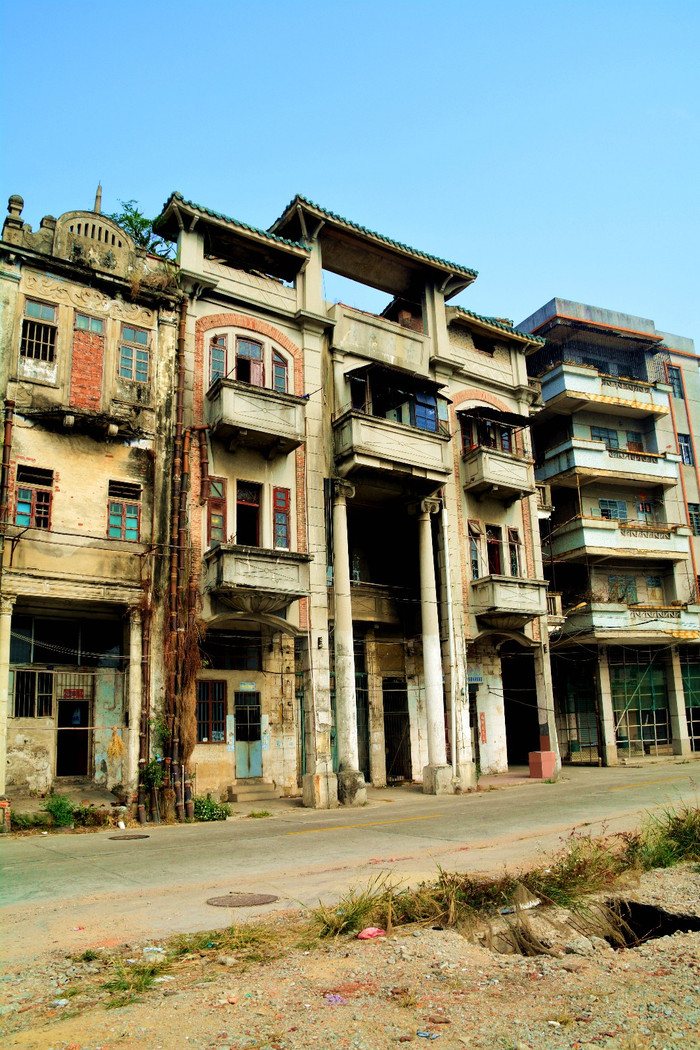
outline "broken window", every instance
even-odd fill
[[[353,410],[431,432],[448,432],[448,400],[437,394],[438,385],[415,377],[396,369],[374,365],[361,367],[346,375],[350,388],[351,405]]]
[[[521,543],[519,533],[517,528],[507,528],[508,541],[509,559],[510,575],[516,577],[522,576]]]
[[[636,604],[638,600],[637,593],[636,579],[632,576],[622,575],[610,575],[608,579],[609,593],[610,601],[628,604]]]
[[[149,336],[147,331],[129,326],[123,325],[119,350],[119,366],[118,373],[120,378],[141,383],[148,383],[149,375],[150,356],[149,347]]]
[[[693,452],[692,440],[690,434],[685,434],[679,433],[678,438],[679,450],[683,464],[692,466],[695,462]]]
[[[53,479],[53,471],[24,465],[18,465],[16,474],[17,490],[15,516],[15,522],[18,526],[50,529],[50,519]]]
[[[642,432],[632,431],[626,431],[626,437],[627,447],[629,451],[638,452],[643,452],[644,450],[643,436]]]
[[[239,336],[236,340],[236,372],[235,377],[238,381],[248,383],[254,386],[264,386],[263,347],[261,343]]]
[[[236,506],[236,543],[241,545],[254,546],[260,546],[260,519],[261,485],[252,483],[240,481],[237,483]]]
[[[196,717],[197,721],[197,743],[220,743],[225,742],[226,694],[226,681],[198,681],[197,686]]]
[[[688,503],[688,511],[691,527],[695,536],[700,536],[700,503]]]
[[[462,413],[460,417],[460,424],[462,439],[462,452],[466,453],[476,448],[491,448],[512,455],[516,449],[515,433],[518,428],[513,425],[479,415],[471,415]]]
[[[681,399],[684,397],[681,367],[668,365],[666,367],[668,382],[672,389],[672,396]]]
[[[489,575],[502,575],[502,530],[500,526],[492,525],[486,525],[487,561]]]
[[[118,481],[109,481],[108,520],[108,529],[107,533],[110,538],[138,541],[140,537],[140,512],[141,486],[137,484]]]
[[[53,362],[55,357],[57,338],[57,307],[52,305],[27,299],[25,306],[25,315],[23,321],[20,350],[21,357],[48,362]]]
[[[209,547],[226,541],[226,479],[210,477],[208,486],[207,505],[207,518],[208,540]]]
[[[482,538],[483,534],[479,521],[471,520],[468,523],[469,547],[470,573],[473,580],[480,578],[482,574],[481,565],[482,558],[481,551]]]

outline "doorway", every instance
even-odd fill
[[[262,777],[261,705],[259,692],[234,692],[234,698],[236,779]]]
[[[539,719],[533,654],[523,651],[521,647],[507,643],[500,648],[504,705],[508,766],[527,766],[529,762],[529,752],[540,750]]]
[[[387,677],[382,680],[385,749],[386,757],[386,784],[412,780],[410,738],[410,721],[408,705],[406,679],[397,677]]]
[[[56,776],[87,776],[89,757],[89,735],[90,701],[86,700],[58,700]]]

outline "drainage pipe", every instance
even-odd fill
[[[457,688],[456,646],[454,633],[453,610],[449,550],[448,521],[445,490],[443,487],[442,494],[442,524],[445,578],[445,592],[447,609],[450,670],[451,743],[451,761],[453,778],[457,778],[457,742],[456,738],[457,720],[456,714]]]
[[[5,528],[9,514],[9,482],[13,434],[13,426],[15,401],[7,398],[4,403],[4,425],[2,463],[0,478],[0,582],[2,578],[2,570],[4,554],[5,536]]]

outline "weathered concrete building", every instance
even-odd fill
[[[0,244],[0,387],[6,400],[0,505],[2,532],[0,620],[0,785],[45,792],[58,777],[84,776],[108,786],[135,784],[143,717],[147,718],[153,684],[143,643],[157,599],[164,530],[162,493],[176,331],[175,301],[168,290],[173,281],[161,262],[136,248],[126,231],[97,211],[78,211],[43,219],[37,232],[21,220],[22,198],[11,197]]]
[[[527,751],[556,749],[547,653],[547,599],[539,546],[538,507],[528,428],[536,388],[528,380],[524,357],[542,343],[505,322],[446,305],[477,273],[399,244],[297,197],[267,231],[171,195],[156,223],[158,233],[177,242],[181,286],[188,296],[185,344],[184,424],[192,438],[185,482],[189,487],[189,541],[204,627],[203,666],[197,677],[197,740],[191,760],[198,790],[238,793],[247,782],[261,780],[280,793],[302,791],[306,805],[362,802],[365,785],[418,779],[430,793],[471,787],[477,771],[506,769],[510,737],[511,760],[527,761]],[[386,292],[387,306],[378,316],[323,298],[324,270]]]
[[[700,746],[700,605],[698,601],[698,538],[700,531],[700,495],[695,440],[700,421],[698,359],[690,340],[658,331],[652,321],[555,298],[522,323],[522,328],[546,337],[546,345],[529,358],[530,372],[541,379],[543,406],[535,430],[537,480],[551,487],[553,514],[543,525],[542,544],[545,569],[553,592],[561,592],[566,620],[552,640],[552,661],[560,745],[564,761],[615,763],[622,759],[664,754],[686,754]]]

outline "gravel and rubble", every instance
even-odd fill
[[[169,1048],[197,1047],[209,1050],[301,1050],[311,1047],[386,1050],[408,1043],[434,1042],[445,1050],[598,1050],[693,1050],[700,1047],[700,932],[676,932],[627,949],[614,950],[603,938],[574,930],[561,910],[535,919],[541,937],[546,924],[551,954],[528,957],[500,954],[449,929],[403,927],[370,942],[347,938],[291,949],[270,962],[241,962],[234,953],[195,951],[159,976],[138,1002],[107,1010],[103,980],[105,952],[96,944],[93,959],[52,952],[35,961],[26,971],[6,973],[1,982],[0,1035],[7,1050],[107,1050],[126,1047]],[[696,919],[700,914],[700,867],[689,865],[644,874],[627,896]],[[147,942],[129,944],[126,957],[141,960],[160,954],[143,950],[157,945]]]

